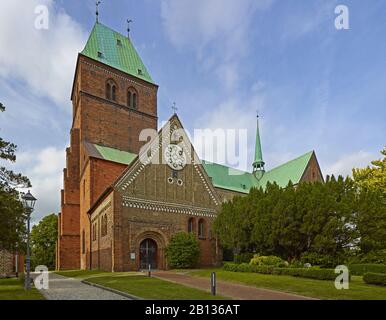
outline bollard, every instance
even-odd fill
[[[149,264],[148,267],[148,277],[151,277],[151,264]]]
[[[211,274],[211,293],[214,297],[216,294],[216,274],[217,273],[213,272]]]

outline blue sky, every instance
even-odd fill
[[[170,118],[172,101],[176,101],[179,115],[185,127],[191,131],[197,128],[231,128],[248,129],[248,155],[252,157],[254,143],[256,110],[260,110],[263,153],[268,169],[311,150],[315,150],[324,174],[350,174],[351,168],[365,166],[369,161],[380,157],[379,151],[386,145],[386,43],[383,38],[386,31],[386,2],[381,0],[368,2],[360,1],[311,0],[307,1],[285,0],[147,0],[143,1],[123,0],[103,0],[100,9],[100,21],[125,35],[127,18],[133,19],[131,38],[153,78],[160,85],[158,99],[160,122]],[[3,0],[0,16],[0,99],[8,108],[0,117],[0,135],[18,145],[18,161],[14,167],[31,178],[38,201],[35,220],[51,212],[58,212],[65,148],[69,143],[69,131],[71,124],[71,103],[69,99],[77,54],[82,49],[95,21],[95,1],[91,0]],[[334,9],[339,4],[345,4],[349,10],[350,30],[337,30],[334,23],[336,16]],[[42,4],[49,8],[49,30],[34,29],[35,7]]]

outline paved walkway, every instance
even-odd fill
[[[47,300],[128,300],[130,299],[125,297],[109,291],[88,285],[81,282],[81,279],[70,278],[58,275],[54,273],[49,273],[49,290],[39,290],[44,296]]]
[[[228,282],[222,281],[217,281],[217,294],[223,296],[239,300],[313,300],[312,298],[266,289]],[[164,271],[153,272],[153,276],[165,280],[184,285],[207,291],[210,291],[210,279],[201,277],[191,276],[181,273],[177,273]]]

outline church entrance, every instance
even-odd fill
[[[140,247],[140,268],[143,269],[148,269],[150,264],[152,269],[157,269],[157,246],[156,242],[152,239],[146,239],[141,242]]]

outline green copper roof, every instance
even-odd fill
[[[250,173],[235,169],[222,165],[206,161],[202,161],[202,164],[209,177],[213,178],[212,179],[213,186],[220,188],[239,192],[244,193],[248,193],[251,188],[258,185],[258,182],[254,175]]]
[[[257,119],[256,137],[255,148],[255,154],[253,166],[257,168],[263,168],[264,164],[262,153],[261,143],[259,131],[259,127],[258,116]]]
[[[94,144],[94,146],[102,157],[106,160],[119,163],[128,165],[135,159],[136,155],[132,153],[112,148]]]
[[[137,52],[129,38],[124,36],[100,23],[96,23],[91,33],[84,49],[81,54],[124,72],[151,83],[154,83],[151,77]]]
[[[286,187],[290,181],[295,184],[299,183],[302,176],[311,158],[313,151],[311,151],[302,156],[288,162],[264,173],[263,177],[259,180],[255,177],[253,173],[246,172],[230,168],[226,166],[208,162],[203,160],[203,165],[207,173],[212,178],[213,186],[243,193],[248,193],[251,187],[265,187],[268,182],[272,183],[276,183],[281,187]],[[235,176],[234,173],[238,173]]]
[[[276,182],[280,187],[284,187],[288,185],[289,181],[295,184],[299,183],[302,176],[311,158],[313,151],[311,151],[297,158],[279,166],[269,171],[265,172],[265,173],[259,182],[259,185],[264,187],[269,182]]]

